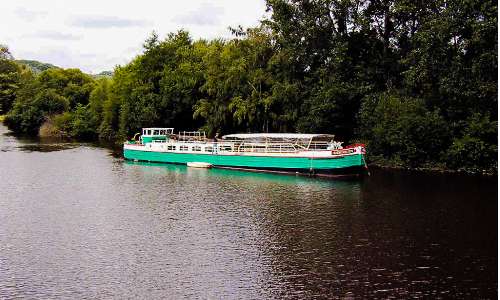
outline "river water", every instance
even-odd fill
[[[85,144],[19,139],[9,134],[5,126],[0,126],[0,298],[153,298],[266,299],[299,298],[497,298],[497,179],[454,175],[434,175],[372,170],[372,176],[362,181],[339,181],[280,175],[214,169],[210,170],[190,169],[183,166],[125,162],[106,148]]]

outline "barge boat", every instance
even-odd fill
[[[174,128],[144,128],[141,134],[136,134],[133,140],[124,143],[124,157],[128,160],[192,165],[201,164],[209,165],[216,168],[225,168],[258,171],[311,175],[345,177],[368,175],[368,171],[365,159],[365,145],[359,144],[343,147],[341,142],[334,141],[334,135],[326,134],[276,133],[249,133],[224,135],[221,139],[208,139],[203,132],[181,132],[174,134]]]

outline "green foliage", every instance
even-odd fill
[[[193,122],[192,118],[194,105],[203,93],[199,90],[203,82],[203,69],[202,57],[207,45],[203,40],[193,43],[187,32],[181,31],[174,34],[170,34],[164,41],[159,41],[155,34],[145,42],[145,54],[139,56],[126,66],[117,68],[113,80],[114,84],[113,92],[118,100],[120,107],[119,126],[120,136],[126,136],[136,133],[141,127],[154,126],[176,127],[186,129],[197,129],[202,123]]]
[[[92,113],[92,117],[97,124],[101,124],[103,117],[103,112],[104,104],[110,97],[111,89],[110,91],[111,80],[106,78],[101,78],[103,79],[98,80],[96,85],[90,94],[89,99],[89,109]]]
[[[65,97],[58,94],[55,89],[42,89],[35,97],[32,102],[31,105],[35,107],[39,110],[43,112],[44,114],[51,115],[64,112],[69,108],[69,101]]]
[[[48,116],[61,113],[67,110],[69,106],[68,100],[64,97],[60,95],[53,89],[44,89],[34,95],[33,98],[28,99],[24,99],[24,101],[16,101],[16,102],[13,108],[9,113],[6,118],[7,125],[18,131],[30,134],[37,133],[39,128]]]
[[[83,106],[82,104],[78,104],[76,108],[73,113],[73,116],[71,124],[71,136],[76,137],[89,139],[97,137],[95,118],[94,120],[92,112],[88,106]]]
[[[444,120],[437,111],[430,111],[424,107],[424,102],[420,99],[404,97],[395,94],[386,93],[367,97],[364,101],[360,113],[360,121],[363,138],[369,142],[367,146],[368,153],[372,155],[380,154],[385,160],[396,161],[406,166],[414,167],[423,166],[432,162],[440,162],[443,158],[443,151],[448,143],[449,131]]]
[[[97,132],[99,133],[99,137],[104,139],[111,140],[116,138],[117,133],[119,129],[119,116],[121,108],[121,103],[119,98],[112,92],[108,93],[106,98],[103,98],[102,107],[102,119],[97,122],[99,125]]]
[[[497,134],[498,122],[491,120],[489,114],[482,115],[477,113],[469,118],[466,122],[465,128],[460,136],[454,138],[452,144],[448,150],[447,155],[447,163],[450,168],[476,172],[484,172],[482,171],[496,172],[498,167],[497,164],[497,155],[498,151],[497,140]]]
[[[20,87],[20,82],[22,74],[25,70],[19,65],[12,60],[6,59],[0,59],[0,114],[4,114],[8,112],[11,108],[14,101],[16,97],[17,92]]]
[[[211,136],[216,132],[225,133],[235,131],[259,131],[288,130],[293,129],[293,120],[289,115],[295,115],[296,102],[290,101],[297,99],[288,94],[298,91],[288,81],[282,82],[277,82],[282,67],[280,58],[275,56],[277,50],[273,43],[271,34],[264,27],[246,30],[248,31],[239,33],[247,38],[234,40],[228,42],[218,41],[211,42],[203,59],[206,67],[205,82],[201,89],[206,94],[195,106],[194,118],[203,118],[206,123],[205,127]]]
[[[73,118],[73,114],[70,112],[64,112],[64,113],[56,115],[53,118],[53,122],[54,126],[58,129],[60,133],[63,133],[60,135],[66,136],[70,136],[72,129]]]
[[[29,72],[20,77],[20,87],[17,92],[13,107],[6,116],[6,124],[15,131],[31,134],[37,134],[40,126],[53,115],[60,114],[75,108],[75,106],[87,104],[90,92],[94,86],[94,82],[91,77],[76,69],[49,69],[36,76]]]
[[[59,94],[65,97],[69,100],[70,107],[74,109],[78,104],[87,105],[90,93],[94,87],[95,83],[91,76],[84,73],[77,69],[49,69],[39,74],[37,80],[42,89],[54,89]]]

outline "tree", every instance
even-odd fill
[[[26,71],[20,66],[12,60],[8,59],[0,59],[0,114],[6,114],[11,108],[14,101],[16,97],[17,92],[20,87],[20,83],[22,74],[21,73]]]
[[[93,79],[79,70],[73,69],[49,69],[36,76],[29,71],[21,73],[19,88],[16,93],[15,100],[12,108],[6,117],[6,124],[15,131],[32,134],[37,134],[39,128],[43,122],[56,115],[66,112],[75,108],[78,104],[87,105],[90,91],[93,87],[94,83]]]
[[[201,124],[192,120],[193,106],[203,93],[200,89],[204,82],[203,71],[203,63],[202,59],[207,46],[205,42],[201,41],[193,43],[187,32],[180,31],[168,35],[166,39],[161,42],[155,33],[146,41],[144,54],[139,56],[126,66],[116,69],[113,81],[114,92],[120,104],[119,128],[121,136],[132,135],[142,127],[155,126],[176,127],[180,129],[197,129]]]
[[[37,79],[42,88],[50,88],[55,90],[55,91],[69,100],[71,109],[75,108],[79,104],[86,105],[88,101],[91,92],[95,84],[95,82],[92,77],[77,69],[49,69],[39,74]]]
[[[110,79],[106,78],[100,78],[97,82],[89,97],[89,108],[96,124],[101,124],[103,117],[103,107],[105,102],[109,99],[111,91],[110,90]]]
[[[90,139],[94,138],[97,134],[96,129],[96,121],[88,105],[84,107],[82,104],[78,104],[76,108],[73,113],[71,125],[71,135],[75,137]]]
[[[13,57],[7,45],[0,44],[0,59],[3,60],[13,60]]]
[[[365,99],[360,115],[362,137],[369,142],[367,146],[369,155],[376,159],[383,159],[383,162],[391,161],[404,166],[416,167],[434,163],[444,163],[444,152],[449,144],[449,130],[444,119],[437,110],[429,111],[421,99],[407,97],[388,92],[378,95],[370,96]]]

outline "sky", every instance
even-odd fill
[[[62,0],[17,0],[3,2],[0,6],[0,44],[6,44],[15,58],[37,60],[65,68],[79,68],[84,72],[96,74],[102,71],[111,70],[117,65],[124,65],[142,52],[142,45],[152,31],[156,31],[161,39],[169,33],[184,29],[188,31],[194,39],[230,38],[231,34],[228,28],[238,26],[249,27],[257,25],[265,13],[265,0],[134,0],[82,0],[78,1]]]

